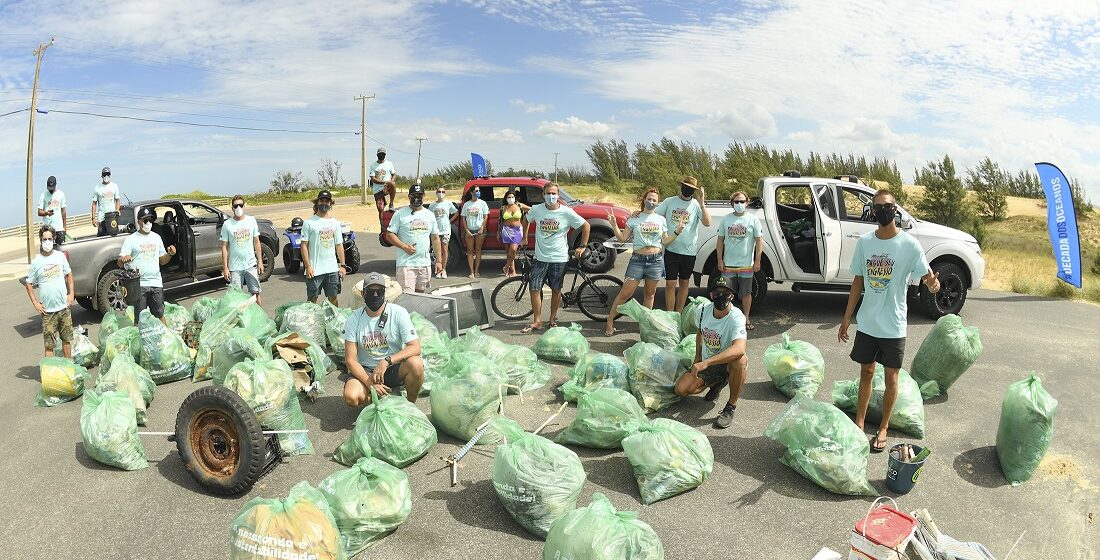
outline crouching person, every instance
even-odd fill
[[[374,388],[380,398],[405,387],[408,401],[415,402],[424,380],[424,365],[420,357],[421,347],[408,311],[399,305],[385,302],[385,279],[380,273],[369,273],[364,282],[363,293],[364,305],[349,316],[344,328],[345,361],[348,372],[344,377],[344,397],[347,404],[353,407],[369,404],[371,398],[370,387]]]
[[[716,400],[725,386],[730,385],[729,400],[714,422],[715,428],[728,428],[732,422],[737,402],[746,378],[747,360],[745,356],[747,347],[745,320],[743,313],[731,304],[733,293],[732,278],[720,277],[710,294],[711,303],[699,306],[693,319],[698,328],[695,359],[691,369],[680,378],[675,386],[675,393],[681,396],[695,395],[707,390],[705,401]]]

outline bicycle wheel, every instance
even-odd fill
[[[496,286],[491,295],[491,304],[495,313],[504,319],[513,320],[521,320],[531,316],[534,312],[530,305],[529,282],[527,275],[522,275],[505,280]]]
[[[618,278],[610,275],[601,274],[587,277],[586,282],[582,284],[578,291],[577,302],[579,310],[594,321],[606,321],[610,312],[610,308],[624,283]]]

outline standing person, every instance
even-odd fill
[[[515,260],[519,245],[523,238],[522,215],[531,208],[516,202],[516,192],[510,190],[505,194],[504,203],[500,209],[499,226],[499,238],[506,247],[507,255],[507,262],[502,271],[506,277],[512,277],[517,275]]]
[[[716,400],[725,386],[730,384],[730,397],[714,422],[714,426],[721,429],[728,428],[732,422],[738,400],[746,378],[747,364],[747,336],[744,317],[740,310],[730,304],[734,293],[731,278],[722,276],[718,279],[710,294],[711,303],[700,305],[694,313],[693,320],[698,328],[695,358],[690,370],[677,381],[674,390],[680,396],[694,395],[708,389],[704,399],[708,401]]]
[[[665,198],[654,212],[665,217],[669,226],[678,229],[682,228],[683,233],[667,247],[665,254],[665,276],[666,280],[665,299],[665,309],[669,311],[682,311],[686,304],[689,288],[689,280],[693,272],[697,251],[697,231],[700,223],[707,228],[711,225],[711,218],[703,202],[704,189],[699,187],[695,177],[687,176],[680,182],[680,196]]]
[[[344,330],[346,374],[340,377],[344,380],[344,400],[349,406],[356,407],[369,403],[371,399],[370,388],[374,388],[381,399],[405,385],[407,400],[415,403],[424,380],[424,365],[420,356],[421,346],[408,311],[398,304],[385,302],[385,280],[381,274],[372,272],[365,278],[363,292],[364,306],[353,312],[346,321]]]
[[[58,247],[64,242],[67,229],[67,203],[65,194],[57,188],[57,179],[53,176],[49,176],[47,180],[47,190],[40,198],[37,214],[43,218],[43,226],[50,226],[54,231],[54,246]]]
[[[242,195],[235,195],[231,201],[233,216],[224,222],[220,233],[223,277],[230,285],[242,287],[254,296],[257,303],[261,303],[260,276],[264,274],[263,261],[257,257],[262,255],[258,225],[254,217],[245,214],[245,202]]]
[[[72,271],[65,255],[55,249],[55,231],[49,226],[44,226],[39,230],[40,252],[30,264],[27,276],[22,280],[29,298],[36,311],[42,316],[42,326],[44,341],[44,356],[49,357],[54,356],[56,340],[60,335],[64,357],[72,358],[71,344],[73,340],[73,328],[70,307],[75,302]]]
[[[332,305],[338,305],[338,295],[341,290],[341,280],[346,276],[346,271],[341,224],[334,218],[329,216],[334,203],[330,190],[321,190],[313,202],[315,214],[305,221],[302,228],[301,253],[306,275],[307,300],[315,303],[322,290]]]
[[[155,210],[149,207],[142,207],[137,216],[138,230],[125,238],[117,262],[118,266],[135,269],[140,272],[141,297],[134,310],[134,319],[135,327],[139,323],[142,310],[147,307],[152,315],[166,324],[164,317],[163,287],[160,266],[166,264],[176,252],[175,246],[165,247],[159,234],[152,234],[152,226],[157,217]]]
[[[614,322],[619,306],[632,298],[638,284],[644,281],[644,305],[652,310],[659,280],[663,277],[665,270],[663,251],[665,247],[676,240],[683,230],[682,223],[675,232],[669,234],[666,219],[662,216],[654,212],[659,203],[659,194],[656,188],[650,188],[643,195],[641,201],[641,211],[627,220],[625,233],[618,228],[617,220],[613,212],[608,211],[608,220],[612,226],[614,235],[619,242],[625,242],[633,232],[633,252],[626,271],[624,284],[614,302],[607,320],[605,335],[610,336],[615,334]]]
[[[440,251],[440,242],[434,213],[423,206],[424,190],[420,184],[413,184],[409,190],[409,205],[398,209],[392,216],[387,229],[387,239],[398,251],[396,258],[396,277],[403,291],[425,293],[429,290],[432,273],[431,269],[432,263],[429,247],[438,255]],[[435,272],[439,273],[442,263],[438,260],[435,264]]]
[[[462,219],[461,226],[466,242],[467,260],[471,278],[478,278],[483,246],[486,236],[485,223],[489,212],[487,204],[481,197],[481,192],[479,186],[473,186],[464,197],[461,212]]]
[[[531,271],[530,290],[534,321],[520,332],[525,333],[541,330],[542,288],[545,283],[552,289],[552,301],[550,315],[550,327],[557,326],[556,318],[561,304],[561,290],[567,264],[569,260],[569,245],[568,234],[571,229],[581,228],[581,237],[579,245],[574,251],[574,257],[580,259],[589,240],[590,225],[571,208],[559,203],[559,184],[550,181],[543,189],[545,203],[536,205],[523,217],[522,224],[524,235],[520,242],[523,246],[527,245],[528,224],[535,223],[535,260]]]
[[[386,196],[389,195],[389,212],[394,210],[393,203],[395,195],[395,182],[396,178],[395,167],[391,161],[386,160],[386,149],[381,147],[376,151],[377,161],[370,164],[369,175],[369,180],[375,200],[380,222],[382,218],[382,214],[386,208],[385,203]]]
[[[441,186],[436,189],[436,201],[431,203],[429,207],[436,219],[436,227],[439,237],[440,249],[437,253],[437,259],[441,266],[440,270],[436,273],[436,278],[447,278],[446,268],[449,257],[449,243],[451,236],[451,226],[458,218],[458,210],[452,202],[446,200],[446,188]]]
[[[718,267],[721,274],[732,278],[735,295],[741,299],[747,330],[754,330],[750,317],[752,298],[752,285],[754,273],[760,271],[763,245],[761,224],[755,215],[746,213],[748,197],[742,190],[733,194],[730,199],[734,212],[725,216],[719,224],[717,240],[717,251],[721,257]]]
[[[111,181],[111,171],[109,167],[104,167],[101,171],[101,183],[96,185],[94,189],[91,209],[92,225],[98,227],[97,236],[104,236],[108,234],[108,225],[105,221],[106,213],[115,212],[114,219],[117,221],[121,206],[121,196],[119,186]]]
[[[849,340],[848,330],[856,306],[862,293],[863,299],[856,316],[857,330],[850,358],[860,365],[860,380],[855,424],[863,430],[877,363],[881,363],[885,374],[882,419],[875,435],[871,439],[871,452],[878,453],[885,449],[889,422],[897,396],[898,374],[903,362],[907,323],[907,290],[910,277],[919,277],[932,294],[940,290],[938,275],[930,270],[922,247],[912,236],[898,228],[895,221],[897,210],[895,199],[890,191],[884,189],[876,192],[872,202],[872,213],[879,227],[861,236],[857,242],[849,270],[854,276],[847,305],[838,333],[838,341],[845,343]]]

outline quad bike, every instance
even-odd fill
[[[282,234],[287,237],[288,241],[284,246],[282,252],[284,267],[288,273],[293,274],[300,270],[302,265],[301,250],[301,233],[304,222],[300,217],[296,217],[291,220],[291,225]],[[349,222],[341,222],[346,267],[349,274],[357,273],[361,263],[361,257],[356,242],[356,236]]]

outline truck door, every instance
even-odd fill
[[[220,229],[224,218],[218,210],[204,204],[189,202],[183,202],[182,204],[186,213],[187,221],[191,229],[194,240],[193,242],[195,266],[192,270],[193,273],[207,272],[220,269],[221,261],[221,252]]]
[[[825,184],[813,184],[812,188],[815,199],[815,207],[817,216],[818,246],[822,277],[827,282],[837,279],[840,266],[843,241],[841,233],[841,227],[837,217],[838,215],[835,192],[832,186]]]
[[[500,209],[503,202],[504,194],[509,187],[497,185],[482,185],[480,188],[482,197],[489,209],[483,228],[485,231],[485,240],[483,246],[483,250],[503,250],[503,246],[500,241],[498,231]]]
[[[852,186],[846,186],[840,189],[840,204],[838,204],[842,241],[840,256],[840,267],[837,279],[850,282],[854,276],[850,273],[849,268],[858,239],[867,233],[877,229],[877,223],[871,218],[870,209],[874,192]]]

